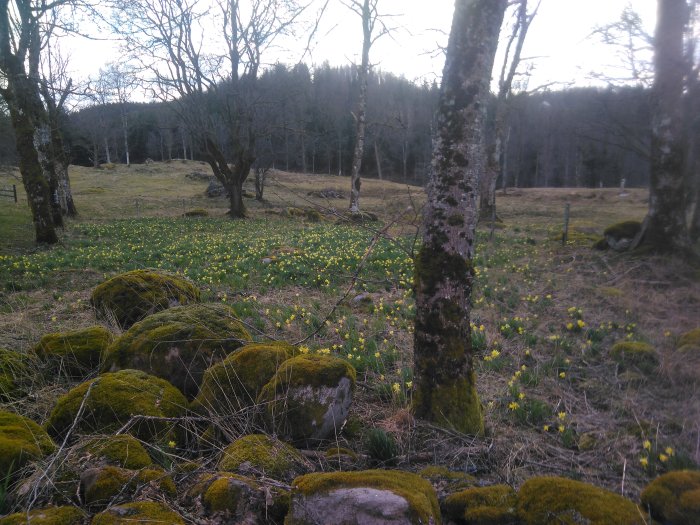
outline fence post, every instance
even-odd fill
[[[13,191],[14,202],[17,203],[18,201],[17,196],[17,192],[16,185],[14,184],[12,185]]]
[[[567,202],[565,205],[564,216],[564,227],[562,237],[562,245],[566,245],[568,238],[569,219],[570,215],[570,203]]]

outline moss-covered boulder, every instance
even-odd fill
[[[442,523],[437,496],[434,489],[430,483],[416,474],[401,471],[385,470],[369,470],[366,471],[308,474],[295,479],[292,486],[290,509],[285,522],[288,525],[320,525],[330,523],[342,523],[348,525],[413,524]]]
[[[99,367],[103,353],[113,340],[112,334],[102,326],[94,326],[90,328],[60,333],[52,333],[44,335],[39,342],[33,349],[33,353],[42,361],[48,363],[52,370],[63,373],[73,378],[82,378],[91,371],[95,370]]]
[[[75,451],[80,458],[81,463],[95,466],[112,465],[127,469],[141,469],[151,466],[153,461],[140,441],[128,434],[110,435],[89,438],[76,446]]]
[[[152,524],[185,525],[185,522],[179,514],[172,510],[162,503],[146,501],[142,501],[113,506],[100,513],[95,515],[91,521],[91,525],[134,525],[135,523]]]
[[[495,485],[483,487],[474,487],[449,495],[444,501],[445,517],[459,523],[464,523],[468,525],[508,525],[517,521],[516,510],[517,497],[514,489],[507,485]]]
[[[31,373],[32,357],[26,354],[6,349],[0,348],[0,400],[9,400],[15,397],[18,393],[23,382],[28,379]]]
[[[128,431],[140,439],[149,442],[160,439],[168,439],[164,436],[172,433],[172,423],[156,418],[172,418],[184,416],[187,406],[187,400],[179,390],[166,381],[138,370],[124,370],[114,373],[107,373],[78,385],[59,398],[46,424],[47,429],[52,436],[63,437],[75,420],[83,405],[82,413],[77,424],[77,429],[84,433],[107,433],[115,431],[130,421],[133,416],[151,416],[156,419],[143,418],[133,422]]]
[[[139,369],[167,380],[179,389],[191,400],[197,393],[205,370],[251,339],[250,335],[236,318],[231,308],[221,304],[195,304],[171,308],[152,315],[134,325],[111,344],[105,354],[103,371],[114,371],[122,369]]]
[[[273,377],[263,388],[258,398],[258,403],[264,405],[264,417],[268,428],[287,439],[297,443],[308,443],[329,438],[339,432],[347,417],[355,385],[356,373],[353,367],[343,360],[328,356],[304,354],[284,361]]]
[[[191,282],[182,276],[161,271],[143,270],[135,270],[118,275],[97,286],[91,295],[91,301],[98,314],[108,319],[113,319],[123,328],[127,328],[136,322],[156,312],[175,306],[199,302],[200,298],[200,292]]]
[[[700,523],[700,471],[675,471],[664,474],[654,480],[642,491],[641,498],[642,505],[647,509],[653,518],[666,525],[696,525]]]
[[[294,355],[294,347],[286,343],[280,342],[247,344],[220,362],[213,365],[205,371],[198,394],[191,407],[199,412],[203,411],[222,416],[238,412],[254,405],[261,390],[268,383],[282,363]]]
[[[646,374],[652,373],[658,367],[659,361],[658,355],[654,347],[647,343],[630,341],[619,341],[613,345],[610,351],[610,356],[620,365],[622,369],[636,369]]]
[[[221,471],[236,472],[245,475],[258,477],[262,476],[279,480],[290,481],[300,475],[311,471],[311,466],[299,452],[291,446],[276,439],[260,434],[254,434],[245,436],[236,440],[224,450],[217,467]]]
[[[0,472],[3,480],[13,477],[29,461],[38,459],[54,451],[55,445],[44,429],[35,422],[20,415],[5,411],[0,411]]]
[[[609,247],[617,251],[623,251],[629,249],[636,236],[641,230],[641,222],[637,221],[625,221],[611,225],[604,230],[604,236]]]
[[[87,468],[80,476],[80,488],[81,500],[87,505],[91,507],[103,506],[109,504],[114,498],[130,498],[147,485],[157,493],[173,498],[176,494],[176,487],[171,478],[161,468],[154,468],[134,470],[120,468],[115,466]]]
[[[260,482],[243,476],[229,473],[202,474],[186,495],[190,504],[201,504],[208,515],[225,515],[228,523],[282,523],[289,507],[289,491],[274,485],[264,485]]]
[[[523,484],[518,494],[517,513],[523,525],[548,525],[555,523],[566,525],[577,525],[583,523],[591,525],[645,525],[644,512],[630,500],[611,492],[586,483],[559,477],[537,477],[530,479]]]
[[[700,348],[700,328],[697,328],[684,333],[680,336],[678,340],[677,347],[680,348],[689,345]]]
[[[85,517],[83,511],[76,507],[70,506],[59,506],[57,507],[49,507],[32,510],[28,513],[22,512],[11,514],[0,519],[0,525],[81,525]]]

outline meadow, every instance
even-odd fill
[[[371,429],[383,429],[397,442],[400,467],[412,470],[432,464],[475,475],[484,481],[517,484],[536,474],[555,474],[585,480],[635,499],[646,482],[669,469],[696,468],[700,460],[700,393],[674,348],[680,335],[700,325],[700,270],[680,260],[643,254],[631,255],[590,249],[607,225],[624,220],[641,220],[647,208],[647,190],[631,189],[622,197],[617,189],[512,189],[498,196],[500,223],[479,225],[471,323],[479,392],[485,408],[487,436],[475,439],[410,418],[413,309],[412,286],[413,254],[417,251],[423,189],[374,179],[363,181],[361,208],[378,216],[379,221],[356,224],[342,220],[347,200],[309,196],[311,190],[330,189],[348,194],[349,178],[271,172],[262,202],[246,199],[249,219],[234,222],[225,217],[226,199],[205,197],[206,181],[185,177],[192,172],[207,172],[207,166],[197,162],[175,161],[109,169],[72,168],[70,174],[79,218],[69,221],[58,246],[50,249],[34,247],[29,213],[22,192],[19,204],[0,202],[0,347],[26,352],[46,333],[88,327],[97,321],[88,300],[95,285],[117,273],[138,268],[160,268],[184,274],[202,289],[205,300],[229,303],[258,340],[277,339],[301,345],[301,351],[333,354],[350,361],[358,371],[359,389],[341,445],[365,454],[364,438]],[[609,352],[619,340],[651,343],[659,364],[651,371],[623,368]],[[59,381],[39,385],[31,401],[18,401],[13,408],[43,422],[56,397],[67,390],[67,384]],[[564,204],[572,206],[568,243],[561,243]],[[14,173],[0,174],[0,186],[18,182]],[[205,217],[183,216],[194,208],[208,211]]]

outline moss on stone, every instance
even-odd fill
[[[151,483],[155,485],[164,495],[172,497],[176,495],[176,488],[171,478],[161,469],[144,469],[136,470],[124,469],[114,466],[107,466],[89,469],[81,475],[81,485],[82,499],[88,506],[105,505],[117,496],[129,497],[135,493],[139,486]]]
[[[635,368],[647,374],[653,372],[657,367],[659,362],[656,350],[650,345],[644,342],[620,341],[613,345],[610,351],[610,356],[624,368]]]
[[[143,501],[124,504],[111,507],[93,517],[90,525],[132,525],[135,523],[155,523],[173,525],[186,525],[181,516],[161,503]]]
[[[675,471],[664,474],[652,481],[641,493],[641,503],[649,512],[653,518],[665,524],[672,525],[695,525],[700,523],[700,471]]]
[[[103,353],[114,338],[112,334],[102,326],[94,326],[90,328],[60,333],[52,333],[44,335],[32,351],[41,360],[50,364],[52,368],[66,373],[71,377],[83,377],[86,373],[99,367]]]
[[[613,224],[607,227],[604,231],[604,235],[612,237],[615,239],[630,238],[634,238],[641,229],[641,222],[632,220],[628,221],[625,221]]]
[[[279,393],[285,391],[290,387],[300,386],[323,387],[336,387],[343,377],[349,378],[354,386],[356,379],[356,370],[344,360],[329,356],[314,354],[305,354],[294,357],[283,362],[271,380],[264,386],[263,390],[268,392],[274,390]]]
[[[14,397],[17,393],[22,381],[28,378],[30,374],[30,366],[32,362],[31,356],[18,352],[6,349],[0,348],[0,400],[8,400]]]
[[[79,447],[79,453],[83,455],[89,455],[98,461],[113,465],[127,469],[139,469],[147,467],[152,464],[152,460],[143,445],[135,438],[128,434],[121,434],[112,436],[102,436],[89,439]]]
[[[184,212],[183,216],[186,217],[194,218],[199,217],[207,217],[209,216],[209,212],[205,209],[201,208],[195,208]]]
[[[440,511],[436,493],[434,489],[430,483],[416,474],[394,470],[368,470],[364,471],[308,474],[295,479],[292,485],[292,499],[295,492],[308,496],[320,493],[326,493],[338,489],[363,487],[389,491],[405,499],[409,504],[412,516],[412,522],[416,524],[434,522],[440,524]]]
[[[85,517],[83,511],[76,507],[70,506],[59,506],[57,507],[48,507],[40,509],[36,509],[29,512],[21,512],[13,514],[0,518],[0,525],[78,525],[82,524]]]
[[[525,482],[518,493],[517,514],[524,525],[548,525],[555,522],[564,525],[573,525],[584,523],[591,525],[641,525],[645,523],[642,510],[630,500],[611,492],[586,483],[559,477],[536,477]]]
[[[3,481],[7,476],[12,477],[29,461],[38,459],[54,451],[55,445],[44,429],[35,422],[20,415],[5,411],[0,411],[0,471]]]
[[[199,302],[200,298],[200,292],[191,282],[182,276],[161,271],[143,270],[135,270],[118,275],[97,286],[92,294],[91,301],[99,314],[109,319],[114,318],[123,328],[127,328],[136,322],[155,312],[177,305],[181,305]]]
[[[138,369],[168,380],[190,399],[196,395],[205,370],[251,339],[250,335],[236,318],[232,308],[221,304],[196,304],[171,308],[152,315],[134,325],[106,349],[103,371],[113,371],[126,368]]]
[[[492,525],[509,524],[516,520],[515,508],[517,501],[516,493],[512,487],[505,485],[495,485],[491,486],[470,488],[448,496],[445,500],[444,506],[446,517],[452,520],[470,525]]]
[[[247,344],[220,362],[213,365],[205,371],[199,392],[193,403],[193,409],[197,410],[201,408],[219,415],[227,414],[254,405],[256,400],[262,389],[271,379],[281,364],[294,355],[294,346],[281,342]]]
[[[73,423],[85,398],[84,411],[76,427],[82,432],[103,433],[114,432],[136,415],[159,417],[179,417],[185,414],[188,401],[176,388],[166,381],[137,370],[123,370],[115,373],[108,373],[78,385],[59,398],[46,424],[47,430],[54,436],[63,436]],[[141,440],[150,442],[167,433],[171,427],[171,423],[157,420],[145,420],[134,424],[129,431]]]
[[[291,446],[276,439],[260,434],[244,436],[235,441],[224,450],[218,465],[218,469],[224,471],[237,472],[248,475],[254,474],[280,480],[290,481],[299,475],[310,471],[310,466],[301,454]]]
[[[700,347],[700,328],[697,328],[684,333],[680,336],[676,345],[678,348],[682,347],[686,345],[691,345],[696,347]]]

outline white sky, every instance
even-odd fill
[[[535,57],[533,74],[528,87],[555,82],[588,85],[597,83],[588,75],[592,71],[601,71],[615,63],[614,53],[595,38],[589,36],[594,27],[616,21],[629,0],[542,0],[540,11],[530,29],[523,57]],[[389,19],[388,24],[397,28],[392,37],[384,37],[372,48],[370,59],[378,68],[419,81],[425,79],[429,81],[440,77],[444,59],[437,49],[446,42],[454,6],[454,0],[380,0],[381,12],[399,15]],[[359,17],[340,4],[340,0],[330,0],[330,5],[318,34],[311,57],[304,60],[318,65],[327,59],[333,65],[342,65],[357,61],[361,46],[361,29]],[[80,43],[71,52],[71,62],[78,76],[95,75],[100,67],[111,61],[119,60],[115,43],[89,41]],[[632,5],[642,18],[648,32],[652,34],[656,15],[656,0],[635,0]],[[266,60],[293,63],[299,60],[299,51],[279,51],[279,58],[268,54]]]

